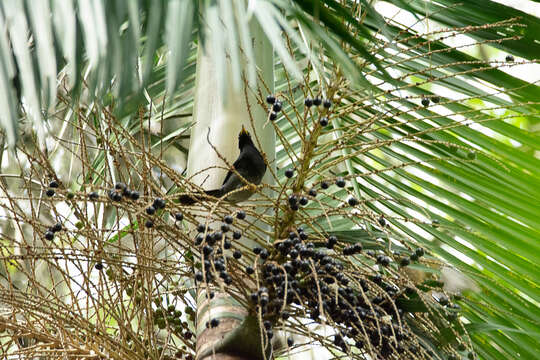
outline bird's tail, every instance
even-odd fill
[[[217,189],[213,190],[208,190],[204,192],[205,196],[200,193],[188,194],[184,194],[179,197],[179,203],[182,205],[192,205],[198,202],[199,202],[208,196],[217,197],[221,197],[222,195],[222,190],[220,189]]]

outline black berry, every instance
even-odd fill
[[[314,189],[310,189],[308,193],[308,195],[313,196],[311,197],[316,197],[317,195],[317,191]]]
[[[278,112],[282,110],[282,103],[279,101],[277,101],[273,104],[272,109],[274,112]]]
[[[294,170],[292,169],[287,169],[285,172],[285,176],[288,178],[292,178],[294,174]]]
[[[166,204],[166,201],[163,199],[158,197],[158,198],[155,199],[152,206],[156,209],[161,209],[165,208]]]
[[[277,113],[273,111],[272,111],[269,116],[269,120],[273,121],[277,119]]]
[[[515,60],[513,56],[511,55],[507,55],[505,58],[506,61],[509,62],[513,62]]]
[[[126,190],[126,184],[122,182],[117,182],[115,185],[115,189],[118,190]]]
[[[46,195],[49,197],[51,197],[55,195],[55,191],[53,189],[49,189],[46,191]]]
[[[449,299],[446,295],[442,295],[438,300],[440,304],[444,306],[449,304]]]
[[[410,259],[409,257],[405,257],[401,259],[400,264],[402,267],[407,266],[410,264]]]
[[[242,257],[242,253],[238,250],[235,250],[233,253],[233,257],[236,259],[240,259]]]
[[[97,200],[99,198],[99,194],[98,193],[94,191],[95,192],[90,192],[88,195],[89,199],[92,200]]]
[[[288,201],[291,206],[296,205],[298,199],[296,195],[291,195],[288,197]]]
[[[53,180],[49,183],[49,187],[52,188],[57,188],[59,187],[59,183],[55,180]]]
[[[140,197],[140,195],[138,191],[133,190],[130,194],[130,198],[135,201],[139,199]]]
[[[328,237],[328,243],[330,243],[334,245],[337,244],[338,239],[337,238],[336,236],[332,235]]]
[[[281,318],[284,320],[288,319],[290,316],[289,312],[285,311],[284,310],[281,314]]]
[[[246,218],[246,213],[242,210],[238,212],[236,216],[238,219],[242,220]]]
[[[430,100],[427,98],[423,98],[421,101],[422,105],[426,107],[429,106]]]
[[[355,198],[351,197],[350,199],[349,197],[348,204],[351,206],[356,206],[358,204],[358,200]]]
[[[266,98],[266,102],[269,104],[274,104],[276,100],[275,96],[273,95],[268,95]]]
[[[310,98],[306,98],[304,102],[305,106],[307,107],[311,107],[313,104],[313,100]]]
[[[51,229],[51,231],[55,233],[61,231],[62,229],[62,224],[60,223],[56,223]]]
[[[318,97],[316,97],[313,99],[313,103],[316,107],[317,106],[321,105],[322,101],[322,99]]]
[[[145,223],[145,227],[148,228],[152,228],[154,224],[152,220],[147,220]]]
[[[102,270],[104,266],[103,265],[101,262],[97,262],[99,263],[96,263],[95,268],[100,271]]]
[[[323,107],[327,109],[329,109],[332,105],[332,103],[329,99],[325,99],[323,102]]]
[[[154,206],[150,206],[146,208],[146,212],[148,215],[152,215],[154,214],[156,210]]]
[[[183,214],[181,212],[177,212],[175,215],[175,220],[178,221],[182,221],[183,219]]]
[[[319,120],[319,124],[323,127],[326,127],[327,126],[329,122],[327,117],[323,117]]]
[[[210,255],[213,252],[213,248],[210,246],[209,245],[205,245],[204,247],[203,245],[203,254],[206,256]]]
[[[51,231],[49,230],[45,232],[44,236],[46,240],[52,241],[54,238],[54,233]]]
[[[327,182],[323,181],[322,183],[321,181],[321,188],[324,189],[328,189],[329,186]]]
[[[344,179],[340,177],[340,178],[337,179],[335,183],[338,187],[342,188],[345,187],[346,183]]]

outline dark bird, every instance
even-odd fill
[[[266,171],[266,165],[260,152],[255,146],[249,133],[243,126],[238,138],[240,153],[238,159],[233,163],[233,167],[245,180],[244,182],[234,171],[229,170],[223,182],[222,186],[218,189],[205,191],[204,193],[209,196],[220,198],[235,190],[250,184],[259,185]],[[245,201],[254,194],[253,189],[247,188],[247,189],[235,192],[225,197],[225,200],[235,203]],[[180,204],[187,205],[191,205],[202,200],[205,196],[201,194],[186,194],[180,196],[179,200]]]

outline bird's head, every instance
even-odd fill
[[[250,133],[242,126],[242,129],[240,133],[239,134],[239,149],[242,150],[242,148],[246,145],[250,144],[253,145],[253,141],[252,141]]]

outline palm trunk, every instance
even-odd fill
[[[267,118],[267,112],[258,104],[251,92],[266,94],[267,90],[258,82],[259,89],[242,89],[229,91],[223,95],[216,81],[219,75],[208,41],[205,49],[199,48],[198,57],[195,103],[193,116],[195,123],[192,133],[188,162],[187,177],[205,189],[214,189],[219,187],[225,176],[226,170],[215,167],[226,167],[212,146],[231,164],[238,155],[238,134],[243,124],[247,130],[256,135],[260,143],[255,142],[265,154],[271,165],[275,156],[275,136],[271,125],[262,128]],[[197,359],[241,360],[265,358],[261,351],[260,336],[247,336],[253,343],[247,344],[245,335],[258,333],[259,325],[248,314],[247,310],[226,293],[220,293],[215,289],[215,297],[208,300],[205,287],[201,286],[197,293],[197,343],[196,347]],[[257,63],[257,68],[267,87],[273,92],[273,53],[270,45],[259,26],[252,21],[250,25],[252,42]],[[204,325],[212,318],[219,318],[220,324],[215,328],[208,328]],[[268,170],[263,182],[268,183],[271,179]],[[250,119],[248,107],[253,117],[253,124]],[[202,220],[208,214],[200,213]],[[226,85],[228,90],[234,87]],[[244,242],[251,241],[245,238]]]

